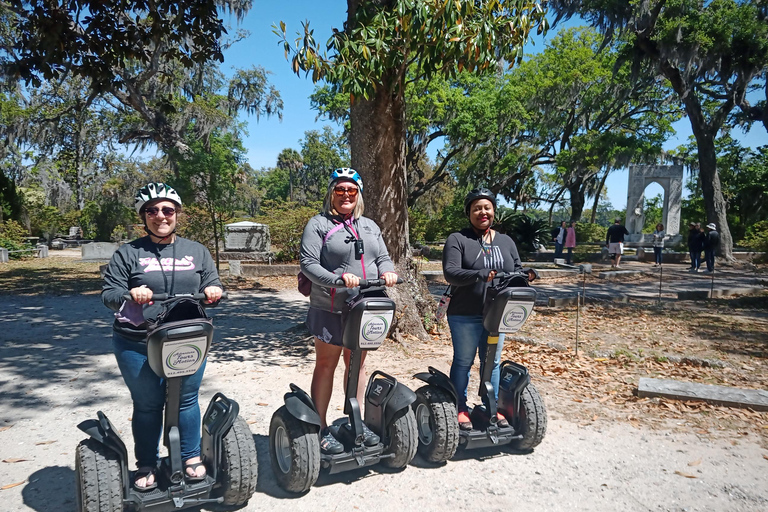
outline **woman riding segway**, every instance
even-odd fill
[[[325,199],[324,212],[310,219],[303,233],[301,247],[301,271],[312,283],[307,325],[314,338],[316,359],[311,386],[311,394],[321,419],[321,452],[328,454],[342,453],[343,447],[328,429],[326,415],[333,389],[333,378],[340,354],[344,354],[345,376],[349,369],[350,351],[342,346],[343,321],[342,312],[350,290],[358,286],[361,277],[369,279],[383,278],[387,286],[395,285],[398,278],[383,241],[379,227],[371,219],[364,217],[363,182],[358,172],[348,167],[332,171]],[[361,405],[365,388],[365,352],[363,352],[357,397]],[[366,445],[373,446],[379,442],[379,437],[363,424]],[[338,278],[344,281],[345,288],[335,288]]]
[[[469,192],[464,201],[465,211],[470,223],[469,227],[451,234],[446,241],[443,256],[443,269],[444,275],[452,290],[452,298],[447,310],[447,315],[454,351],[450,374],[450,379],[458,394],[458,418],[460,430],[472,430],[472,425],[467,404],[467,392],[470,370],[478,351],[481,363],[480,373],[482,377],[489,332],[483,326],[483,306],[486,290],[498,271],[521,272],[522,265],[515,243],[511,238],[492,229],[496,208],[496,195],[486,188],[478,188]],[[502,333],[499,337],[499,349],[495,358],[491,381],[497,398],[499,382],[499,366],[504,337]],[[498,424],[502,427],[508,425],[507,419],[498,412]],[[529,281],[536,278],[532,269],[529,273]]]
[[[149,183],[138,191],[135,197],[135,209],[142,219],[148,235],[123,245],[113,256],[107,267],[101,296],[104,304],[116,312],[113,327],[113,348],[121,374],[130,391],[133,403],[132,429],[138,470],[134,476],[134,488],[139,491],[148,491],[157,487],[156,474],[159,457],[158,446],[162,431],[165,385],[163,380],[148,367],[146,342],[147,328],[144,318],[150,318],[159,312],[159,305],[153,305],[153,294],[185,294],[204,293],[208,303],[217,303],[222,297],[222,286],[210,253],[202,244],[180,237],[176,233],[178,215],[182,207],[181,198],[173,188],[163,183]],[[205,479],[206,469],[200,458],[200,413],[198,394],[205,367],[205,362],[196,373],[182,380],[179,426],[181,442],[181,454],[188,481],[199,481]],[[130,294],[132,301],[125,301],[124,294]]]

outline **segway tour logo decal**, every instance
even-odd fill
[[[360,341],[360,348],[367,349],[374,349],[379,347],[383,342],[389,330],[393,316],[393,312],[389,311],[380,312],[366,311],[362,314],[359,343]]]
[[[505,308],[499,328],[499,333],[513,333],[520,329],[527,319],[533,308],[533,303],[529,303],[509,302]]]
[[[166,341],[163,345],[162,351],[163,363],[163,369],[166,377],[176,377],[190,375],[194,374],[198,370],[202,364],[206,354],[208,343],[207,337],[203,336],[189,339],[174,341]]]

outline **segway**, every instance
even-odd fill
[[[75,468],[77,488],[77,512],[115,512],[124,510],[162,512],[215,503],[236,506],[243,506],[255,491],[257,478],[257,455],[252,435],[246,421],[239,415],[239,405],[219,392],[212,398],[202,419],[201,455],[207,474],[202,481],[187,482],[181,456],[179,429],[179,403],[182,377],[193,374],[200,368],[210,348],[214,327],[201,306],[206,295],[200,293],[170,297],[166,294],[153,294],[154,302],[163,301],[164,311],[162,321],[149,326],[147,340],[148,363],[153,372],[166,379],[166,397],[163,441],[169,455],[161,459],[156,476],[157,488],[141,492],[132,487],[134,473],[128,470],[128,451],[118,432],[103,412],[97,411],[97,418],[84,421],[77,426],[90,437],[80,442],[76,450]]]
[[[416,399],[414,392],[386,373],[376,371],[370,376],[365,393],[365,424],[381,438],[376,446],[365,446],[360,404],[356,398],[363,350],[377,350],[384,341],[394,318],[395,304],[384,292],[384,279],[360,280],[360,293],[347,301],[348,312],[342,337],[343,346],[352,351],[345,387],[345,417],[334,422],[330,427],[333,434],[344,446],[345,451],[339,454],[321,454],[319,436],[321,420],[311,397],[294,383],[289,384],[291,391],[284,395],[284,404],[272,415],[269,437],[271,462],[278,483],[285,490],[294,493],[306,493],[317,480],[322,467],[331,474],[367,467],[379,463],[387,467],[397,469],[405,468],[415,455],[418,443],[415,419],[411,406]],[[345,284],[339,279],[336,284],[341,287]]]
[[[532,312],[536,296],[535,290],[529,287],[527,275],[499,272],[487,293],[483,311],[483,325],[489,333],[488,343],[479,392],[483,404],[469,408],[473,430],[459,430],[457,408],[458,394],[448,376],[433,367],[414,376],[428,384],[416,390],[417,400],[413,406],[417,421],[419,440],[419,453],[429,462],[442,463],[454,456],[458,448],[471,449],[507,445],[514,450],[530,451],[541,442],[546,431],[547,416],[543,400],[531,381],[527,368],[509,360],[501,362],[498,403],[495,397],[491,377],[500,333],[509,334],[520,329]],[[499,410],[508,421],[509,426],[499,427],[496,415]]]

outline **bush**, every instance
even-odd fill
[[[760,221],[746,229],[745,238],[738,244],[758,252],[768,252],[768,221]]]
[[[26,230],[17,222],[13,220],[6,220],[0,224],[0,247],[4,248],[10,251],[14,251],[30,249],[30,245],[25,243]],[[33,252],[25,253],[21,253],[13,252],[8,254],[10,259],[21,259],[33,256]]]
[[[299,259],[300,253],[301,239],[304,228],[309,220],[321,210],[322,206],[320,202],[309,202],[305,204],[294,202],[281,202],[270,200],[264,202],[261,207],[262,215],[258,216],[255,221],[269,226],[271,240],[277,261],[295,261]]]
[[[582,243],[586,243],[590,242],[595,243],[604,243],[606,238],[607,228],[598,224],[576,222],[576,234],[577,242]]]

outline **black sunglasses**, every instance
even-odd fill
[[[174,207],[165,207],[161,208],[155,207],[148,207],[144,209],[146,213],[151,216],[156,216],[161,210],[165,217],[170,217],[174,215],[177,211]]]

